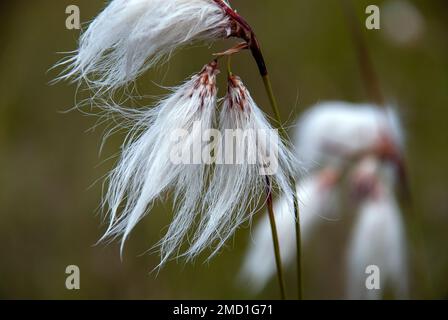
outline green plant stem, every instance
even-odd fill
[[[228,76],[231,76],[232,75],[231,60],[232,56],[230,54],[227,59],[227,68]]]
[[[266,178],[267,184],[267,206],[270,222],[273,241],[274,251],[277,270],[277,274],[280,290],[281,299],[284,300],[286,299],[286,294],[283,274],[282,263],[279,243],[274,210],[273,209],[273,203],[271,189],[271,184],[269,178]]]
[[[286,131],[283,126],[281,121],[281,117],[277,101],[273,92],[273,90],[269,75],[268,76],[267,74],[262,76],[265,89],[268,96],[271,107],[274,113],[275,118],[278,123],[279,128],[282,138],[287,138],[287,134]]]
[[[299,201],[298,196],[296,190],[296,182],[294,177],[290,177],[290,182],[294,190],[294,214],[295,218],[296,240],[296,246],[297,252],[296,256],[297,262],[297,281],[298,299],[301,300],[303,299],[302,277],[302,263],[301,240],[301,233],[300,216]],[[262,75],[262,76],[266,92],[269,98],[270,103],[280,130],[280,134],[283,139],[288,139],[287,133],[282,123],[277,101],[275,97],[270,79],[268,74]]]
[[[301,258],[302,253],[301,248],[302,248],[301,239],[301,234],[300,213],[297,192],[294,192],[294,204],[295,220],[296,242],[297,254],[296,252],[297,258],[296,256],[297,270],[297,285],[298,299],[301,300],[303,299],[303,293],[302,270],[302,256]]]

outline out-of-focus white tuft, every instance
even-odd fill
[[[203,196],[204,184],[206,179],[207,169],[203,163],[197,164],[177,164],[172,162],[172,152],[182,145],[182,150],[189,150],[197,143],[203,148],[207,148],[206,143],[202,142],[202,132],[212,127],[217,100],[216,75],[218,71],[216,61],[204,67],[202,72],[194,76],[184,84],[174,90],[172,94],[159,102],[157,106],[141,112],[135,125],[123,147],[122,155],[117,166],[111,173],[109,177],[109,186],[103,202],[103,207],[110,212],[110,226],[102,239],[113,239],[122,235],[122,249],[130,232],[149,210],[152,203],[165,191],[171,188],[174,192],[177,212],[166,235],[159,243],[163,264],[178,248],[193,223],[200,202]],[[177,141],[170,139],[170,134],[179,130],[185,130],[188,134]]]
[[[314,106],[299,119],[295,135],[295,147],[298,157],[309,171],[308,176],[303,179],[298,179],[298,189],[300,200],[301,229],[304,245],[316,226],[327,218],[334,219],[341,210],[341,204],[353,204],[353,197],[348,199],[341,180],[356,167],[359,160],[370,155],[386,166],[395,179],[400,178],[401,155],[404,147],[404,135],[398,116],[392,108],[382,108],[369,104],[354,104],[343,102],[326,102]],[[264,217],[257,225],[239,277],[240,282],[246,284],[248,280],[253,291],[258,292],[262,290],[276,271],[272,239],[268,218]],[[296,252],[295,225],[293,218],[284,207],[284,199],[280,198],[275,206],[281,253],[284,268],[294,263]],[[389,205],[390,211],[398,208],[393,197],[394,185],[386,184],[389,190],[388,199],[384,198],[383,207]],[[369,186],[357,184],[357,190],[369,192]],[[403,231],[396,229],[396,236],[401,237]],[[401,220],[398,210],[396,215]],[[381,175],[377,177],[382,182]],[[350,185],[356,184],[351,180]],[[404,278],[397,278],[398,282]]]
[[[230,32],[230,22],[223,10],[212,0],[113,0],[92,22],[86,31],[81,36],[78,50],[71,56],[58,63],[55,67],[66,66],[58,80],[69,79],[76,81],[85,81],[89,87],[96,89],[98,93],[123,86],[135,80],[140,74],[171,55],[177,48],[198,41],[211,41],[229,36]]]
[[[295,135],[296,147],[299,153],[300,158],[309,169],[330,163],[338,166],[343,165],[350,159],[360,153],[375,149],[385,136],[397,147],[401,148],[403,144],[403,135],[396,112],[391,108],[384,109],[370,104],[353,104],[345,102],[326,102],[313,107],[301,117]]]
[[[189,259],[194,258],[207,247],[213,244],[215,249],[210,258],[224,245],[226,241],[242,223],[251,219],[253,215],[260,207],[260,201],[264,204],[267,197],[267,178],[271,184],[271,191],[285,196],[285,205],[293,213],[293,187],[290,183],[289,177],[297,171],[297,165],[294,157],[253,100],[249,92],[239,77],[231,75],[228,82],[228,93],[224,100],[219,121],[219,129],[222,134],[226,132],[236,133],[240,132],[245,134],[245,139],[239,140],[234,144],[224,134],[218,144],[218,149],[222,152],[216,158],[224,157],[230,154],[237,155],[230,163],[218,160],[205,200],[205,204],[208,208],[200,224],[192,245],[187,254]]]
[[[382,299],[386,292],[395,299],[408,299],[408,276],[405,229],[401,212],[394,195],[395,174],[393,169],[381,163],[373,157],[368,157],[359,163],[353,174],[353,180],[352,184],[358,203],[358,214],[348,251],[348,271],[346,275],[348,295],[348,299]],[[365,270],[370,266],[379,267],[378,281],[380,286],[379,290],[366,288],[366,282],[369,276]]]
[[[313,229],[319,222],[319,220],[331,219],[335,219],[338,204],[337,199],[337,190],[334,186],[336,175],[330,168],[322,172],[311,175],[303,179],[297,187],[297,193],[301,196],[300,209],[301,227],[303,231],[302,236],[305,244]],[[264,215],[256,227],[242,268],[239,277],[239,281],[245,285],[248,284],[253,292],[257,292],[261,291],[276,273],[276,268],[271,229],[268,215]],[[281,252],[282,264],[286,266],[293,264],[295,260],[296,252],[296,242],[295,219],[294,214],[290,209],[284,197],[282,197],[275,203],[274,208]]]

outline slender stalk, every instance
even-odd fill
[[[353,42],[356,48],[356,52],[358,57],[358,61],[366,92],[371,100],[380,106],[384,106],[385,100],[381,90],[379,79],[374,67],[373,61],[370,54],[360,26],[361,24],[357,16],[351,0],[341,0],[342,6],[343,7],[347,22],[349,28],[352,36]]]
[[[231,76],[232,74],[231,61],[231,57],[233,56],[229,55],[228,57],[227,64],[227,70],[228,76]]]
[[[296,252],[297,275],[297,283],[298,299],[301,300],[303,299],[303,293],[302,270],[302,254],[301,247],[302,249],[301,238],[301,234],[300,213],[297,194],[295,191],[294,196],[294,204],[295,220],[296,242],[297,254]]]
[[[298,197],[297,192],[294,192],[294,208],[296,239],[296,246],[297,254],[296,252],[297,275],[297,285],[298,299],[303,300],[302,270],[301,233],[301,231],[299,201]],[[267,73],[262,77],[264,83],[267,94],[277,122],[278,122],[280,133],[283,138],[286,139],[288,138],[287,133],[282,123],[277,101],[273,92],[272,85],[268,74]],[[296,188],[296,183],[294,177],[290,177],[290,182],[294,189]]]
[[[263,76],[262,77],[265,89],[269,99],[275,118],[278,123],[279,128],[282,138],[287,138],[287,133],[283,126],[281,121],[281,117],[277,101],[273,92],[273,90],[269,75],[267,74]]]
[[[294,207],[295,224],[296,238],[296,244],[297,284],[298,299],[301,300],[303,299],[302,270],[301,230],[300,217],[299,201],[298,196],[296,190],[293,195]],[[265,74],[261,73],[266,92],[268,96],[276,121],[277,121],[280,134],[284,139],[289,139],[286,131],[281,120],[281,117],[277,101],[274,94],[270,78],[267,72],[266,66],[263,61],[264,68],[266,70]],[[296,188],[296,182],[294,177],[290,177],[290,183],[295,191]],[[262,57],[260,49],[260,56]]]
[[[284,128],[279,109],[277,100],[275,96],[266,65],[261,49],[260,45],[253,31],[251,29],[249,47],[256,62],[261,76],[263,80],[264,86],[280,132],[282,139],[289,140],[289,138],[285,128]],[[302,275],[302,262],[301,239],[300,213],[298,196],[296,190],[296,183],[295,179],[292,175],[290,178],[290,183],[295,191],[293,196],[294,206],[294,214],[296,222],[295,224],[296,232],[296,246],[297,254],[296,252],[297,264],[297,285],[298,299],[303,300]]]
[[[282,263],[280,249],[276,224],[275,215],[273,208],[273,204],[271,188],[271,183],[268,177],[266,179],[267,185],[266,189],[267,195],[267,206],[270,222],[273,241],[274,251],[277,270],[277,275],[279,284],[281,299],[284,300],[286,299],[286,294],[283,274],[282,267]]]

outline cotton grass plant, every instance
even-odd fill
[[[384,291],[365,294],[365,267],[369,264],[379,264],[385,275],[380,287],[389,286],[396,298],[407,298],[407,283],[406,238],[403,215],[395,194],[399,192],[409,197],[407,183],[403,129],[396,110],[387,104],[382,92],[359,22],[350,0],[341,0],[357,54],[364,86],[371,103],[363,104],[354,104],[343,102],[328,102],[315,106],[302,116],[298,124],[295,141],[299,156],[304,163],[309,175],[297,183],[296,188],[302,190],[301,217],[304,241],[319,222],[333,217],[334,211],[340,209],[342,204],[349,204],[355,209],[357,218],[349,248],[347,260],[347,297],[352,298],[383,298]],[[274,256],[268,253],[272,246],[265,241],[268,226],[267,219],[262,219],[255,229],[254,238],[249,247],[241,271],[241,281],[250,282],[253,291],[257,292],[263,289],[273,274]],[[295,219],[284,207],[284,199],[279,199],[275,206],[280,233],[280,246],[281,256],[285,265],[292,264],[294,256],[291,222]],[[344,187],[348,182],[350,193]]]
[[[170,192],[174,193],[175,214],[167,232],[157,245],[161,256],[161,266],[171,259],[181,256],[191,260],[208,248],[213,248],[211,256],[217,253],[240,225],[251,218],[265,204],[268,208],[282,299],[285,297],[280,254],[273,205],[273,196],[277,194],[284,198],[296,221],[298,259],[300,259],[300,235],[298,198],[295,191],[295,171],[299,166],[288,148],[287,136],[282,124],[260,45],[251,26],[230,5],[226,0],[113,0],[91,23],[80,39],[78,49],[56,66],[65,68],[58,80],[70,80],[91,89],[96,102],[101,99],[104,112],[123,121],[130,129],[117,165],[108,178],[108,186],[102,204],[109,217],[109,226],[102,240],[121,238],[121,251],[132,230],[145,215],[149,213],[155,201]],[[176,50],[193,43],[210,43],[233,37],[242,41],[225,52],[217,54],[218,60],[250,49],[263,81],[280,133],[275,132],[263,112],[258,108],[240,78],[229,72],[228,89],[219,113],[216,78],[219,71],[217,59],[206,65],[203,70],[178,87],[172,89],[172,93],[151,107],[130,111],[120,105],[108,102],[116,90],[127,87],[146,71],[169,60]],[[202,135],[216,126],[220,129],[250,129],[256,132],[269,132],[263,137],[256,133],[247,137],[248,143],[236,151],[249,159],[258,159],[253,163],[201,163],[197,164],[173,163],[171,157],[174,149],[186,150],[198,145],[211,155],[214,144],[203,143]],[[178,130],[184,130],[189,133],[176,142],[168,139],[169,134]],[[269,171],[273,159],[267,155],[275,153],[275,170]],[[229,141],[218,140],[217,145],[225,148]],[[188,243],[187,250],[181,253],[181,247]],[[300,262],[298,276],[300,289]]]
[[[380,298],[385,292],[380,290],[374,294],[367,294],[364,283],[366,278],[365,269],[367,265],[378,265],[381,269],[381,288],[389,287],[396,298],[407,298],[407,289],[406,238],[403,217],[396,195],[403,187],[403,173],[404,133],[396,111],[391,107],[385,108],[372,104],[356,104],[337,101],[321,103],[310,108],[298,121],[295,136],[295,149],[307,170],[306,176],[298,182],[296,187],[301,199],[300,203],[303,241],[307,244],[309,237],[315,233],[318,226],[327,221],[337,221],[348,218],[346,211],[353,211],[355,215],[355,223],[351,231],[352,236],[347,246],[347,275],[346,279],[347,297],[353,299]],[[264,288],[275,273],[275,258],[271,251],[273,245],[265,240],[269,230],[269,222],[265,217],[257,224],[240,272],[240,279],[243,284],[248,284],[253,293],[258,293]],[[281,255],[284,267],[293,265],[295,256],[294,245],[294,217],[288,209],[285,200],[281,197],[275,204]]]

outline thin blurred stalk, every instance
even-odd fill
[[[379,79],[374,67],[373,61],[370,55],[365,39],[362,34],[361,23],[356,14],[353,4],[351,0],[341,0],[342,5],[346,18],[346,20],[352,36],[353,42],[356,48],[356,52],[358,57],[358,61],[364,86],[368,96],[374,102],[380,106],[385,106],[385,100],[381,90]]]

